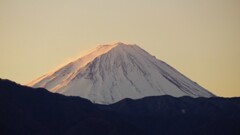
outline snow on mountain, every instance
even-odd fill
[[[114,103],[122,99],[127,98],[137,99],[149,96],[170,95],[176,97],[186,96],[197,97],[212,97],[214,95],[186,77],[164,62],[157,59],[136,45],[125,44],[120,42],[112,45],[102,45],[98,47],[93,51],[87,55],[78,59],[51,73],[45,75],[30,83],[29,86],[38,87],[43,87],[53,92],[60,93],[65,95],[78,96],[89,99],[93,102],[103,104],[109,104]]]

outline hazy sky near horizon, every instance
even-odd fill
[[[213,93],[220,96],[240,96],[240,8],[240,0],[0,0],[0,78],[7,78],[22,84],[29,82],[65,63],[72,59],[84,54],[99,44],[105,44],[119,41],[128,43],[137,44],[151,54],[166,62]]]

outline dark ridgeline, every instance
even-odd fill
[[[58,94],[51,93],[44,89],[39,88],[35,89],[19,85],[13,82],[6,80],[0,80],[0,135],[135,135],[219,135],[240,135],[240,98],[221,98],[217,97],[211,98],[195,98],[185,97],[177,98],[169,96],[149,97],[137,100],[125,99],[117,103],[110,105],[101,105],[93,104],[88,100],[77,97],[68,97]]]

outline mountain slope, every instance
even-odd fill
[[[178,98],[167,96],[149,97],[137,100],[125,99],[117,103],[110,105],[101,105],[93,104],[89,101],[78,97],[71,97],[49,92],[44,89],[35,89],[19,85],[9,81],[0,79],[0,134],[3,135],[59,135],[116,135],[135,135],[174,135],[178,134],[191,135],[211,135],[215,134],[220,135],[240,135],[240,98],[221,98],[217,97],[209,98],[200,98],[182,97]]]
[[[98,109],[96,105],[93,104],[88,100],[77,97],[68,97],[58,94],[52,93],[44,89],[35,89],[28,87],[22,86],[10,81],[0,79],[0,134],[3,135],[80,135],[120,135],[125,134],[142,135],[141,130],[132,125],[132,124],[120,119],[119,115],[115,115],[115,113],[110,113],[106,111]]]
[[[70,63],[56,71],[50,74],[45,75],[29,84],[29,86],[38,87],[43,87],[53,92],[62,93],[60,94],[78,96],[89,99],[93,102],[104,104],[111,104],[125,98],[129,98],[136,99],[150,96],[165,95],[169,95],[177,97],[185,96],[198,97],[212,97],[214,95],[186,77],[162,61],[157,59],[136,45],[129,45],[121,43],[117,43],[112,45],[103,45],[98,47],[91,53],[75,61]]]

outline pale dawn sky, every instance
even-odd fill
[[[240,96],[240,4],[240,0],[0,0],[0,78],[10,79],[18,83],[25,84],[50,71],[74,58],[81,56],[98,45],[120,41],[133,44],[137,44],[151,54],[164,61],[191,79],[210,91],[219,96],[233,97],[234,96]]]

